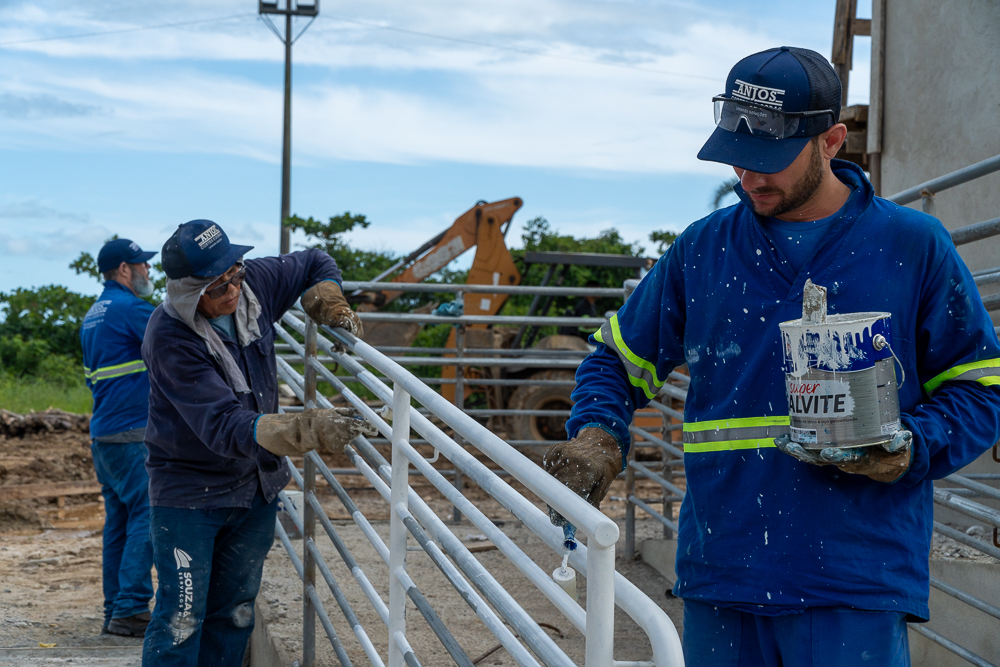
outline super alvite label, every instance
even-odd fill
[[[802,380],[788,378],[787,383],[788,406],[790,415],[815,417],[821,415],[825,415],[832,418],[852,417],[854,410],[854,402],[847,382],[836,380]]]

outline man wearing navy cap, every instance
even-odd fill
[[[156,253],[143,251],[137,244],[127,239],[115,239],[104,245],[98,255],[98,268],[105,281],[104,290],[85,316],[81,329],[86,381],[94,396],[93,415],[90,424],[93,460],[104,498],[106,515],[103,533],[102,569],[104,600],[104,620],[102,633],[141,637],[150,619],[149,603],[153,595],[151,576],[152,549],[149,537],[148,477],[145,468],[146,449],[143,443],[147,421],[149,385],[148,374],[141,355],[143,336],[154,307],[142,298],[153,294],[148,262]]]
[[[847,136],[839,121],[841,85],[828,61],[814,51],[783,46],[746,57],[731,70],[724,93],[713,99],[716,129],[697,157],[734,166],[740,202],[692,224],[680,235],[615,316],[591,339],[598,349],[579,366],[567,441],[546,453],[545,469],[597,506],[625,464],[633,411],[650,403],[675,367],[686,362],[690,377],[683,427],[686,491],[678,520],[675,594],[685,600],[683,647],[687,665],[785,666],[909,665],[906,621],[927,621],[933,480],[943,478],[971,462],[1000,438],[1000,345],[972,277],[939,220],[877,197],[860,167],[834,158]],[[779,323],[802,318],[802,294],[807,279],[827,288],[831,313],[890,312],[894,351],[906,379],[898,389],[901,423],[889,443],[851,449],[808,450],[791,440]]]
[[[264,559],[274,540],[277,495],[291,478],[282,456],[303,454],[319,447],[338,451],[358,434],[375,432],[351,409],[308,409],[298,413],[278,414],[274,323],[301,297],[303,308],[315,321],[361,335],[361,323],[341,293],[341,272],[332,258],[315,248],[278,257],[242,260],[251,247],[232,244],[221,226],[209,220],[195,220],[181,225],[163,246],[162,263],[168,279],[166,301],[153,313],[141,352],[150,372],[149,424],[147,434],[151,532],[159,585],[152,618],[143,647],[144,666],[197,665],[219,667],[240,665],[254,624],[254,603],[260,584]]]

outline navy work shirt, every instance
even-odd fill
[[[140,349],[147,323],[153,311],[152,305],[136,296],[130,289],[112,279],[105,283],[103,292],[85,316],[80,333],[86,382],[93,394],[94,404],[90,428],[92,438],[99,440],[136,431],[135,441],[142,440],[141,430],[147,422],[149,384]]]
[[[254,423],[260,414],[277,412],[278,402],[274,323],[288,310],[305,290],[324,280],[341,281],[341,273],[334,260],[320,250],[309,250],[276,257],[246,260],[246,281],[260,302],[262,313],[257,321],[262,337],[244,348],[224,333],[218,334],[246,378],[251,393],[236,394],[226,381],[221,367],[212,359],[204,341],[190,328],[158,307],[150,319],[142,349],[150,380],[149,415],[145,442],[149,452],[146,465],[149,475],[150,505],[197,509],[232,507],[249,508],[259,485],[269,503],[288,482],[291,476],[281,459],[259,446],[254,439]]]

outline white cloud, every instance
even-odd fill
[[[678,4],[548,0],[507,2],[483,12],[480,5],[459,0],[403,4],[385,1],[346,3],[326,13],[295,47],[294,63],[309,67],[307,76],[296,74],[294,108],[294,156],[298,163],[314,164],[336,159],[412,164],[432,161],[656,173],[718,171],[693,157],[712,128],[709,98],[720,91],[727,69],[741,56],[777,43],[777,36],[744,28],[732,17]],[[109,110],[104,114],[9,123],[0,138],[13,147],[68,145],[81,149],[110,146],[135,150],[224,153],[277,162],[280,154],[281,86],[249,79],[245,69],[208,68],[201,63],[280,62],[282,50],[276,39],[249,13],[243,18],[191,26],[61,41],[39,41],[14,46],[22,66],[0,72],[0,86],[23,99],[64,99],[75,108]],[[244,3],[216,2],[209,5],[172,3],[171,10],[121,16],[120,2],[70,10],[23,5],[6,12],[0,43],[43,34],[108,30],[244,11]],[[431,39],[414,33],[431,33],[519,50],[499,50],[465,42]],[[338,17],[361,17],[363,23],[342,21]],[[378,29],[378,24],[410,32]],[[116,69],[112,62],[133,63]]]

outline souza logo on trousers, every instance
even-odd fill
[[[840,380],[807,380],[787,379],[787,390],[789,414],[799,416],[811,416],[824,415],[837,418],[853,416],[855,404],[848,383]]]

